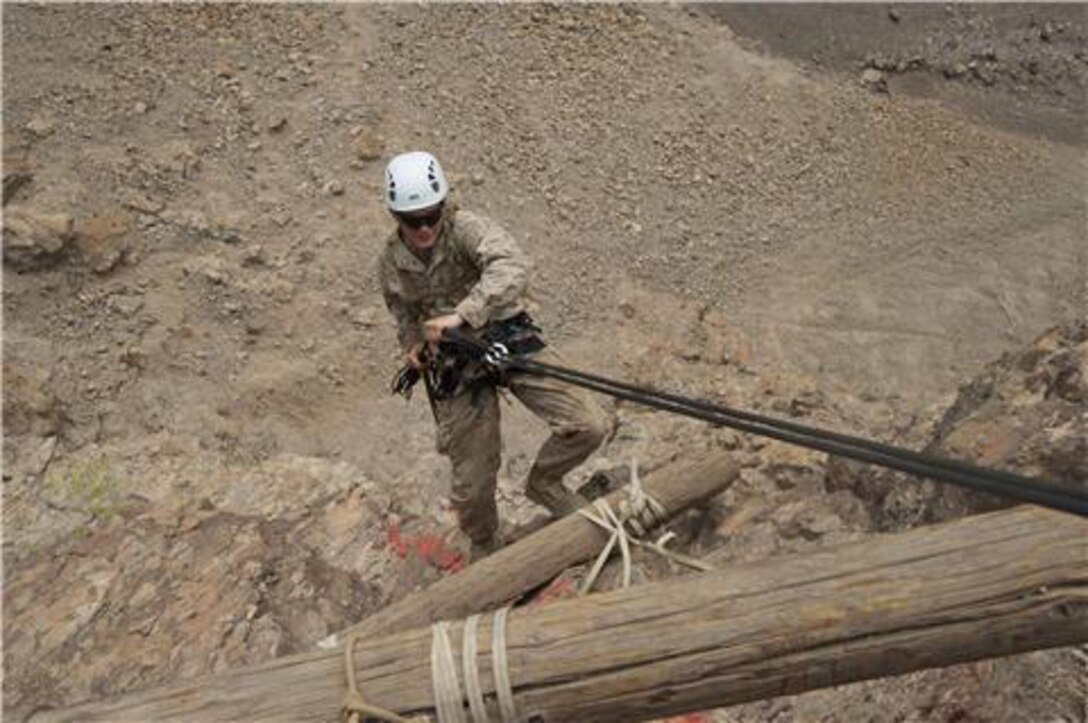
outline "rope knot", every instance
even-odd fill
[[[622,587],[630,586],[631,566],[630,546],[634,545],[652,550],[671,560],[702,571],[711,570],[711,566],[701,560],[665,549],[665,545],[676,536],[673,532],[667,531],[651,544],[643,539],[653,529],[664,525],[667,520],[667,511],[663,505],[642,489],[636,461],[632,459],[630,483],[626,489],[626,498],[620,501],[618,515],[603,497],[595,500],[593,505],[598,515],[584,507],[577,512],[610,534],[608,541],[588,573],[579,594],[584,595],[589,592],[614,549],[618,546],[622,557]]]
[[[654,528],[664,525],[667,520],[667,511],[662,504],[643,490],[638,472],[637,461],[632,459],[630,466],[631,471],[629,484],[626,488],[626,498],[619,502],[619,518],[628,526],[635,536],[640,538],[645,536]]]

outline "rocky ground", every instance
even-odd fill
[[[1076,143],[1084,142],[1086,102],[1083,86],[1086,45],[1084,7],[1071,3],[1004,3],[997,7],[970,3],[951,4],[921,3],[888,4],[880,3],[801,4],[768,8],[759,4],[730,3],[705,6],[710,14],[721,18],[745,38],[745,44],[759,46],[790,57],[812,71],[828,70],[855,75],[862,83],[879,92],[905,93],[943,101],[982,121],[1027,134]]]
[[[307,649],[323,637],[457,566],[461,541],[445,500],[449,472],[434,448],[427,404],[389,398],[385,387],[397,364],[392,330],[377,296],[372,265],[389,223],[380,202],[381,167],[394,152],[424,146],[444,160],[461,201],[506,223],[531,252],[539,319],[574,366],[866,436],[1074,482],[1085,480],[1085,248],[1083,121],[1086,75],[1084,14],[1049,6],[954,7],[942,23],[912,5],[807,17],[740,6],[18,5],[4,7],[4,712],[11,713],[155,685]],[[984,509],[988,503],[792,448],[616,404],[614,435],[570,484],[635,459],[644,470],[711,448],[748,459],[743,484],[676,524],[683,546],[720,564],[813,548]],[[748,705],[711,714],[715,720],[1083,720],[1083,673],[1074,651],[1052,651]],[[525,411],[508,406],[501,505],[512,527],[539,519],[519,487],[544,430]],[[811,49],[786,32],[800,22],[817,29]],[[675,572],[644,561],[645,577]]]

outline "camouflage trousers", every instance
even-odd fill
[[[496,388],[486,386],[446,400],[434,401],[438,451],[451,459],[453,479],[451,501],[458,514],[461,528],[474,543],[487,543],[498,528],[495,494],[501,458],[500,410]],[[540,449],[529,474],[526,492],[530,499],[545,506],[555,514],[564,514],[575,496],[562,485],[564,475],[584,461],[601,443],[608,431],[609,421],[605,413],[588,392],[556,380],[520,373],[510,374],[507,388],[521,403],[549,425],[550,435]],[[533,355],[534,360],[552,364],[562,364],[562,359],[553,351],[547,348]]]

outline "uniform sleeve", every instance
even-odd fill
[[[420,323],[420,311],[417,305],[411,304],[405,300],[402,286],[394,266],[388,258],[383,258],[379,265],[379,278],[384,301],[388,310],[394,318],[396,323],[398,338],[402,348],[406,350],[423,341],[423,335]]]
[[[517,244],[513,236],[498,224],[481,216],[460,212],[457,219],[460,232],[460,241],[465,251],[471,255],[473,262],[480,271],[480,278],[467,295],[456,307],[456,312],[473,328],[481,327],[491,319],[494,311],[514,304],[524,292],[528,283],[529,261]]]

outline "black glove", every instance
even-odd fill
[[[421,379],[421,372],[412,365],[406,364],[396,373],[391,384],[391,394],[404,396],[405,400],[410,400],[415,384]]]

